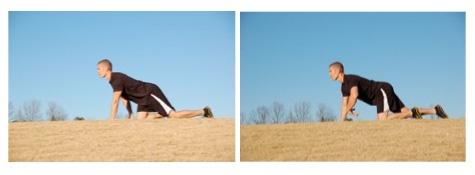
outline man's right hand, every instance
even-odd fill
[[[355,117],[358,117],[360,115],[358,113],[353,110],[355,109],[353,109],[349,111],[349,114]]]

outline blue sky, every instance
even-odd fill
[[[427,107],[442,104],[449,116],[455,118],[465,117],[465,77],[465,13],[247,13],[243,12],[240,17],[241,21],[241,56],[240,60],[241,74],[241,112],[249,113],[253,109],[263,105],[270,106],[274,100],[284,103],[287,112],[298,102],[307,101],[312,103],[312,115],[315,116],[318,103],[326,103],[339,118],[341,102],[341,84],[329,78],[328,65],[335,61],[343,62],[346,74],[355,74],[378,81],[385,81],[392,84],[396,93],[408,107]],[[358,100],[355,109],[361,116],[356,120],[376,120],[376,108]]]
[[[42,112],[44,119],[48,103],[54,101],[65,109],[70,119],[79,116],[97,120],[107,119],[110,112],[112,89],[108,81],[97,76],[96,63],[103,58],[108,58],[113,62],[114,71],[125,73],[136,79],[157,84],[163,91],[177,110],[190,109],[200,109],[207,105],[211,106],[215,115],[219,117],[234,117],[235,99],[235,21],[234,12],[9,12],[9,99],[17,109],[25,102],[36,99],[42,102]],[[120,104],[119,113],[127,114],[125,108]],[[137,110],[133,103],[133,112]]]

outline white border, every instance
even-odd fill
[[[70,0],[66,1],[60,0],[2,0],[0,4],[0,77],[3,87],[0,96],[8,97],[8,27],[8,11],[137,11],[237,11],[236,18],[236,81],[235,86],[236,98],[236,161],[239,161],[240,139],[239,135],[240,95],[240,61],[239,57],[240,47],[240,20],[239,11],[303,11],[314,12],[337,11],[466,11],[466,80],[466,108],[474,106],[473,100],[474,94],[467,89],[474,89],[472,76],[474,72],[470,69],[473,65],[474,39],[473,35],[475,14],[475,1],[465,0],[438,1],[430,0],[393,0],[389,1],[367,0],[337,0],[321,2],[322,1],[288,0],[198,0],[159,1],[141,0],[128,1],[122,0],[115,1],[93,0]],[[475,114],[467,109],[466,162],[458,163],[359,163],[347,162],[341,163],[329,162],[244,162],[222,163],[85,163],[8,163],[8,126],[6,117],[0,123],[0,174],[9,174],[13,175],[22,174],[110,174],[118,175],[123,174],[204,174],[208,175],[219,174],[338,174],[346,173],[357,174],[398,174],[404,173],[415,174],[473,174],[474,165],[473,152],[474,121],[469,117]],[[0,101],[0,108],[3,116],[7,116],[7,99]]]
[[[236,141],[235,140],[236,145],[235,148],[236,152],[236,156],[235,160],[236,162],[240,162],[240,133],[240,122],[240,90],[240,12],[236,10],[235,15],[235,37],[236,35],[235,42],[235,121],[236,125],[235,132],[236,133],[235,137]]]

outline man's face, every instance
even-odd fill
[[[337,79],[339,75],[339,71],[340,73],[339,69],[334,66],[330,66],[329,69],[329,73],[330,77],[333,81],[337,80]]]
[[[106,76],[107,70],[108,70],[106,65],[102,64],[98,64],[97,67],[97,69],[99,77],[104,78]]]

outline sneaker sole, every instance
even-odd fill
[[[207,110],[208,116],[206,116],[204,117],[210,118],[214,118],[214,116],[212,112],[210,107],[208,106],[204,108]]]
[[[414,107],[413,110],[411,110],[414,114],[415,112],[415,117],[414,115],[413,113],[413,118],[418,119],[422,119],[422,115],[417,107]]]
[[[444,119],[448,119],[448,116],[443,109],[442,106],[438,105],[436,107],[436,112],[439,117]]]

